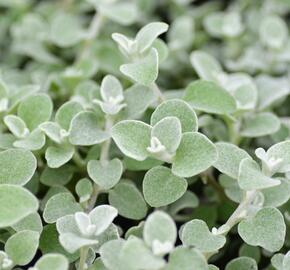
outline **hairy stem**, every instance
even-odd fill
[[[257,194],[258,193],[254,190],[255,191],[247,191],[244,198],[237,208],[232,214],[227,221],[223,226],[225,226],[229,228],[230,229],[237,224],[240,220],[244,218],[247,213],[249,207],[255,198]],[[227,235],[227,232],[226,233]]]
[[[102,165],[106,165],[108,163],[109,159],[109,153],[111,142],[111,136],[109,139],[104,142],[101,146],[100,161]],[[87,212],[90,212],[94,207],[101,189],[99,187],[96,183],[95,185],[94,183],[93,192],[90,199],[88,203]],[[110,115],[106,115],[105,129],[106,133],[107,131],[110,135],[111,129],[114,123],[114,119]]]
[[[235,124],[234,120],[226,116],[225,115],[224,120],[228,128],[230,142],[236,145],[239,145],[241,141],[242,138],[241,138],[237,129],[236,122]]]
[[[86,260],[88,252],[88,247],[82,247],[80,250],[80,257],[79,266],[79,270],[86,270]]]
[[[78,151],[77,150],[76,148],[74,154],[72,158],[74,162],[80,170],[84,171],[85,170],[85,166],[86,166],[84,161],[81,157]]]
[[[249,207],[256,197],[257,196],[257,192],[258,191],[255,190],[251,191],[247,191],[243,199],[239,205],[229,218],[226,223],[221,226],[217,229],[217,233],[220,234],[227,235],[232,228],[239,222],[246,217],[248,213]],[[217,252],[211,252],[209,253],[205,253],[204,256],[208,259]]]
[[[99,34],[102,27],[103,23],[105,19],[103,16],[96,12],[93,18],[89,27],[88,34],[85,40],[84,41],[83,48],[82,48],[80,53],[77,58],[77,63],[88,56],[93,40],[96,39]]]
[[[109,153],[111,142],[111,137],[103,143],[101,147],[100,160],[101,164],[104,165],[108,162],[109,157]],[[114,120],[111,116],[107,115],[106,117],[105,130],[106,132],[110,133],[111,131],[111,129],[114,124]]]

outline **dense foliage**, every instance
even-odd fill
[[[289,80],[290,42],[288,24],[290,4],[287,0],[192,1],[188,0],[55,0],[45,1],[21,0],[0,0],[0,37],[0,270],[22,269],[39,270],[241,270],[290,270],[290,201],[290,84]]]

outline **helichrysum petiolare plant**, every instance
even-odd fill
[[[0,119],[0,270],[223,270],[290,270],[290,83],[289,78],[290,50],[289,23],[290,3],[284,0],[195,1],[191,0],[63,0],[59,1],[1,0],[0,5]]]

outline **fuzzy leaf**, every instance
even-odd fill
[[[158,138],[162,145],[164,145],[167,151],[171,153],[174,153],[177,149],[180,143],[182,134],[181,125],[181,124],[178,118],[174,117],[165,117],[154,125],[151,131],[151,138],[155,137]]]
[[[279,17],[274,15],[270,16],[265,16],[262,21],[260,27],[259,32],[261,40],[265,45],[271,47],[269,48],[277,49],[281,49],[282,47],[285,43],[288,37],[288,30],[287,26],[283,20]]]
[[[47,165],[51,168],[58,168],[60,167],[69,161],[72,157],[74,153],[74,147],[69,146],[65,147],[57,146],[59,147],[51,146],[49,147],[48,147],[45,153],[45,157],[47,161]]]
[[[170,252],[174,247],[177,236],[177,231],[175,223],[169,215],[160,211],[156,211],[149,215],[146,221],[144,226],[143,233],[144,240],[147,245],[151,247],[155,255],[162,255]]]
[[[35,267],[39,270],[52,270],[50,269],[59,270],[67,270],[69,269],[69,265],[68,261],[65,256],[58,254],[46,254],[39,259],[35,265]]]
[[[133,2],[123,2],[125,3],[119,2],[115,2],[117,3],[111,3],[98,5],[98,11],[106,17],[120,24],[124,25],[128,25],[133,23],[137,18],[138,14],[138,10],[135,3]]]
[[[241,161],[246,158],[250,158],[249,154],[245,151],[233,144],[221,142],[219,142],[215,144],[217,149],[218,154],[218,158],[216,162],[212,165],[216,168],[221,172],[237,180],[239,171],[239,166]]]
[[[222,247],[223,247],[226,242],[226,239],[224,235],[216,235],[210,232],[208,228],[206,223],[201,220],[195,219],[185,224],[184,228],[182,229],[181,238],[182,241],[184,245],[196,247],[198,249],[203,252],[213,252],[218,250]]]
[[[156,49],[152,48],[149,53],[149,54],[139,61],[134,63],[125,64],[120,67],[120,71],[125,75],[130,78],[134,81],[138,83],[146,86],[150,86],[153,82],[154,83],[157,78],[158,74],[158,53]]]
[[[271,178],[272,177],[265,176],[260,169],[258,164],[253,160],[250,158],[246,158],[241,161],[239,169],[238,182],[240,187],[244,190],[252,190],[263,189],[271,187],[280,185],[280,180]]]
[[[58,186],[65,185],[72,179],[73,175],[73,167],[69,165],[65,165],[59,168],[52,168],[46,167],[43,171],[40,178],[40,182],[45,185],[50,186]]]
[[[118,211],[121,216],[131,219],[135,220],[139,220],[145,217],[147,213],[147,206],[144,200],[142,195],[135,185],[129,182],[122,182],[118,184],[113,188],[109,192],[109,199],[110,205],[114,206]]]
[[[104,101],[109,101],[111,97],[112,98],[116,98],[123,95],[123,88],[119,80],[115,77],[111,75],[106,75],[103,80],[100,88],[100,92],[101,96]]]
[[[204,257],[198,250],[194,249],[190,249],[186,247],[179,246],[170,254],[169,258],[169,262],[167,267],[166,270],[174,270],[178,269],[187,270],[207,270],[209,269],[205,258]]]
[[[190,177],[198,174],[204,171],[214,164],[217,159],[217,151],[215,145],[204,135],[200,133],[196,132],[187,132],[182,135],[182,139],[178,149],[177,148],[176,154],[173,160],[172,168],[172,172],[177,175],[181,177]]]
[[[191,105],[192,105],[194,109],[200,110],[208,113],[219,114],[230,114],[236,111],[236,103],[234,98],[225,90],[216,84],[212,82],[205,81],[199,80],[188,85],[185,92],[184,99],[186,101]]]
[[[38,248],[39,242],[39,233],[34,231],[25,230],[17,233],[11,236],[7,241],[5,245],[5,251],[12,260],[14,264],[19,265],[25,265],[29,263],[33,258]]]
[[[246,118],[242,127],[241,131],[241,135],[245,137],[258,137],[267,135],[272,134],[278,131],[280,127],[280,121],[278,117],[272,113],[268,112],[264,112],[253,115],[252,115]]]
[[[170,169],[161,166],[157,166],[149,170],[145,175],[143,182],[143,191],[145,199],[148,204],[153,207],[159,207],[167,205],[172,203],[179,199],[185,192],[187,188],[187,181],[183,178],[176,176],[172,174]]]
[[[62,132],[62,130],[59,124],[54,122],[49,121],[42,123],[39,127],[39,129],[45,133],[51,140],[59,144],[61,144],[63,139]],[[68,133],[67,134],[68,136]]]
[[[26,230],[34,231],[40,233],[41,233],[43,228],[42,223],[42,221],[40,215],[37,213],[32,213],[21,220],[17,223],[12,226],[13,229],[17,232],[23,231]]]
[[[21,148],[33,151],[41,149],[45,144],[45,136],[42,131],[38,128],[37,128],[31,132],[28,136],[22,139],[15,141],[13,144],[14,147]]]
[[[156,38],[160,35],[168,30],[168,26],[166,23],[160,22],[153,22],[146,25],[137,33],[136,37],[135,41],[136,39],[138,50],[141,54],[142,53],[149,48],[150,48]]]
[[[63,129],[68,130],[69,130],[70,125],[71,121],[75,115],[83,110],[83,108],[81,104],[77,102],[73,101],[69,101],[65,103],[57,110],[55,117],[56,121]]]
[[[58,12],[52,17],[51,26],[51,39],[57,46],[66,48],[74,45],[78,43],[82,38],[82,31],[80,26],[80,22],[76,17],[71,14],[62,12]]]
[[[284,221],[283,215],[275,208],[268,207],[263,209],[259,210],[255,216],[242,221],[238,226],[238,232],[241,237],[247,244],[255,246],[260,246],[271,252],[275,252],[281,249],[284,243],[286,231],[286,227]]]
[[[222,74],[222,69],[219,63],[210,55],[202,51],[194,51],[190,56],[191,63],[195,69],[201,79],[218,83],[219,82],[218,77],[219,74]]]
[[[278,172],[280,172],[284,173],[290,170],[290,140],[288,140],[276,144],[270,147],[267,152],[269,158],[280,159],[282,159],[280,166],[279,164]]]
[[[74,145],[84,145],[82,146],[92,145],[96,144],[101,143],[108,139],[109,135],[105,132],[100,129],[99,126],[99,122],[98,118],[95,113],[84,111],[86,112],[81,112],[75,115],[72,120],[69,132],[69,138],[70,142]]]
[[[96,225],[96,229],[95,234],[98,235],[99,235],[105,231],[113,221],[118,214],[118,213],[117,209],[109,205],[100,205],[96,207],[89,213],[89,214],[92,224]]]
[[[156,100],[155,96],[152,90],[148,87],[142,85],[136,84],[135,84],[124,92],[125,102],[127,105],[124,110],[124,113],[128,119],[132,119],[136,118],[144,113],[149,106]]]
[[[226,266],[225,270],[250,270],[248,269],[254,270],[258,270],[257,264],[255,260],[251,258],[247,257],[240,257],[235,259],[234,259],[229,262]]]
[[[101,258],[105,266],[109,269],[129,270],[133,270],[132,268],[128,268],[128,267],[125,262],[121,262],[120,253],[120,252],[124,246],[125,242],[125,240],[121,238],[122,239],[113,240],[106,243],[100,248],[100,252]]]
[[[264,206],[267,206],[278,207],[286,203],[290,198],[290,182],[288,179],[278,178],[278,179],[281,183],[280,185],[261,190],[263,191],[262,192],[264,197]]]
[[[4,122],[9,129],[12,133],[14,135],[19,138],[26,137],[24,136],[28,135],[29,131],[26,126],[25,122],[19,117],[14,115],[8,115],[3,118]]]
[[[165,101],[160,104],[152,114],[151,117],[151,125],[154,125],[162,119],[166,117],[177,117],[180,121],[182,127],[182,131],[184,132],[188,132],[197,131],[198,128],[197,117],[195,113],[187,103],[181,100],[176,99],[172,99],[172,100]]]
[[[77,203],[75,201],[74,197],[69,193],[61,193],[55,195],[49,199],[46,205],[44,210],[43,215],[44,220],[48,223],[55,223],[58,218],[75,213],[82,210],[81,206]]]
[[[50,97],[45,94],[36,94],[28,97],[21,102],[18,108],[18,116],[22,119],[23,119],[30,131],[34,130],[36,128],[42,123],[49,120],[51,116],[53,108],[53,104]]]
[[[149,125],[140,121],[126,120],[118,123],[112,128],[112,136],[115,142],[121,151],[127,156],[140,161],[145,160],[148,156],[147,148],[150,144],[151,128]]]
[[[115,186],[117,184],[121,177],[123,172],[123,167],[122,162],[118,159],[117,158],[112,160],[105,164],[103,164],[99,161],[95,160],[90,160],[88,163],[87,167],[88,173],[91,179],[102,189],[108,190]]]
[[[75,187],[75,190],[80,199],[80,201],[81,203],[88,200],[90,197],[93,191],[93,187],[92,183],[89,179],[85,178],[81,178],[77,183]]]
[[[11,149],[0,152],[0,184],[4,184],[25,185],[31,179],[36,170],[37,165],[37,161],[33,154],[29,151],[25,150],[14,149]]]
[[[17,223],[24,218],[30,214],[36,212],[38,208],[38,201],[34,195],[25,189],[19,186],[2,184],[0,186],[0,196],[1,200],[0,207],[0,228],[11,226]]]
[[[122,262],[126,262],[129,268],[136,269],[141,269],[145,266],[149,268],[147,269],[157,270],[161,268],[165,265],[165,262],[162,258],[155,256],[142,240],[136,237],[132,236],[125,243],[120,253],[120,257]],[[135,259],[138,258],[137,260]]]

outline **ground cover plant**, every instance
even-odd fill
[[[289,23],[290,3],[285,0],[192,1],[188,0],[66,0],[60,1],[0,0],[0,38],[0,270],[199,270],[290,270],[290,201],[290,88],[289,75],[290,53]]]

